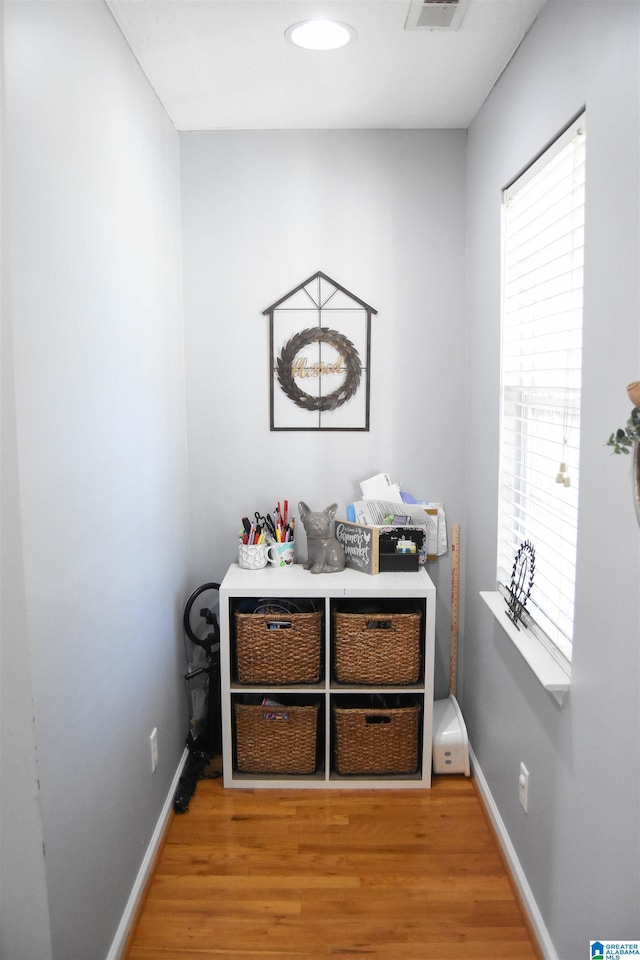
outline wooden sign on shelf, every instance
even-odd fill
[[[347,521],[336,521],[335,528],[336,537],[344,549],[346,566],[370,574],[379,574],[379,530],[375,527]]]

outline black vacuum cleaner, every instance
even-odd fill
[[[207,771],[210,762],[222,753],[220,684],[220,633],[218,613],[220,583],[209,582],[201,585],[192,593],[185,604],[183,622],[186,636],[193,646],[188,652],[188,668],[185,678],[189,703],[189,731],[186,743],[189,754],[175,794],[173,806],[175,812],[180,813],[186,812],[199,780],[221,777],[220,771]],[[196,626],[192,620],[192,611],[198,600],[200,623]]]

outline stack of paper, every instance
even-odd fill
[[[417,503],[408,503],[403,500],[399,485],[391,481],[388,474],[379,474],[360,483],[363,499],[354,503],[355,516],[358,523],[372,525],[386,525],[388,515],[408,517],[408,523],[414,525],[424,525],[427,529],[427,559],[434,559],[445,554],[448,548],[445,513],[442,504],[431,501],[424,501]]]

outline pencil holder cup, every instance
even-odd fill
[[[272,542],[268,547],[268,555],[269,563],[277,568],[291,567],[294,563],[295,551],[295,541],[288,542]]]
[[[241,568],[250,569],[260,569],[266,567],[268,562],[267,543],[255,544],[250,545],[240,542],[238,550],[238,563]]]

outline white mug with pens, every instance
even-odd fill
[[[279,501],[273,512],[273,518],[269,518],[272,522],[271,528],[276,540],[270,544],[268,552],[269,561],[275,568],[282,569],[293,565],[295,561],[295,541],[294,537],[295,525],[295,517],[289,521],[288,510],[288,501],[284,499],[282,507]]]
[[[295,540],[280,542],[273,542],[268,545],[267,552],[269,563],[276,568],[285,568],[293,565],[295,561]]]
[[[248,569],[260,569],[266,567],[268,562],[268,552],[269,545],[266,541],[252,544],[240,542],[238,552],[238,564],[241,568]]]

